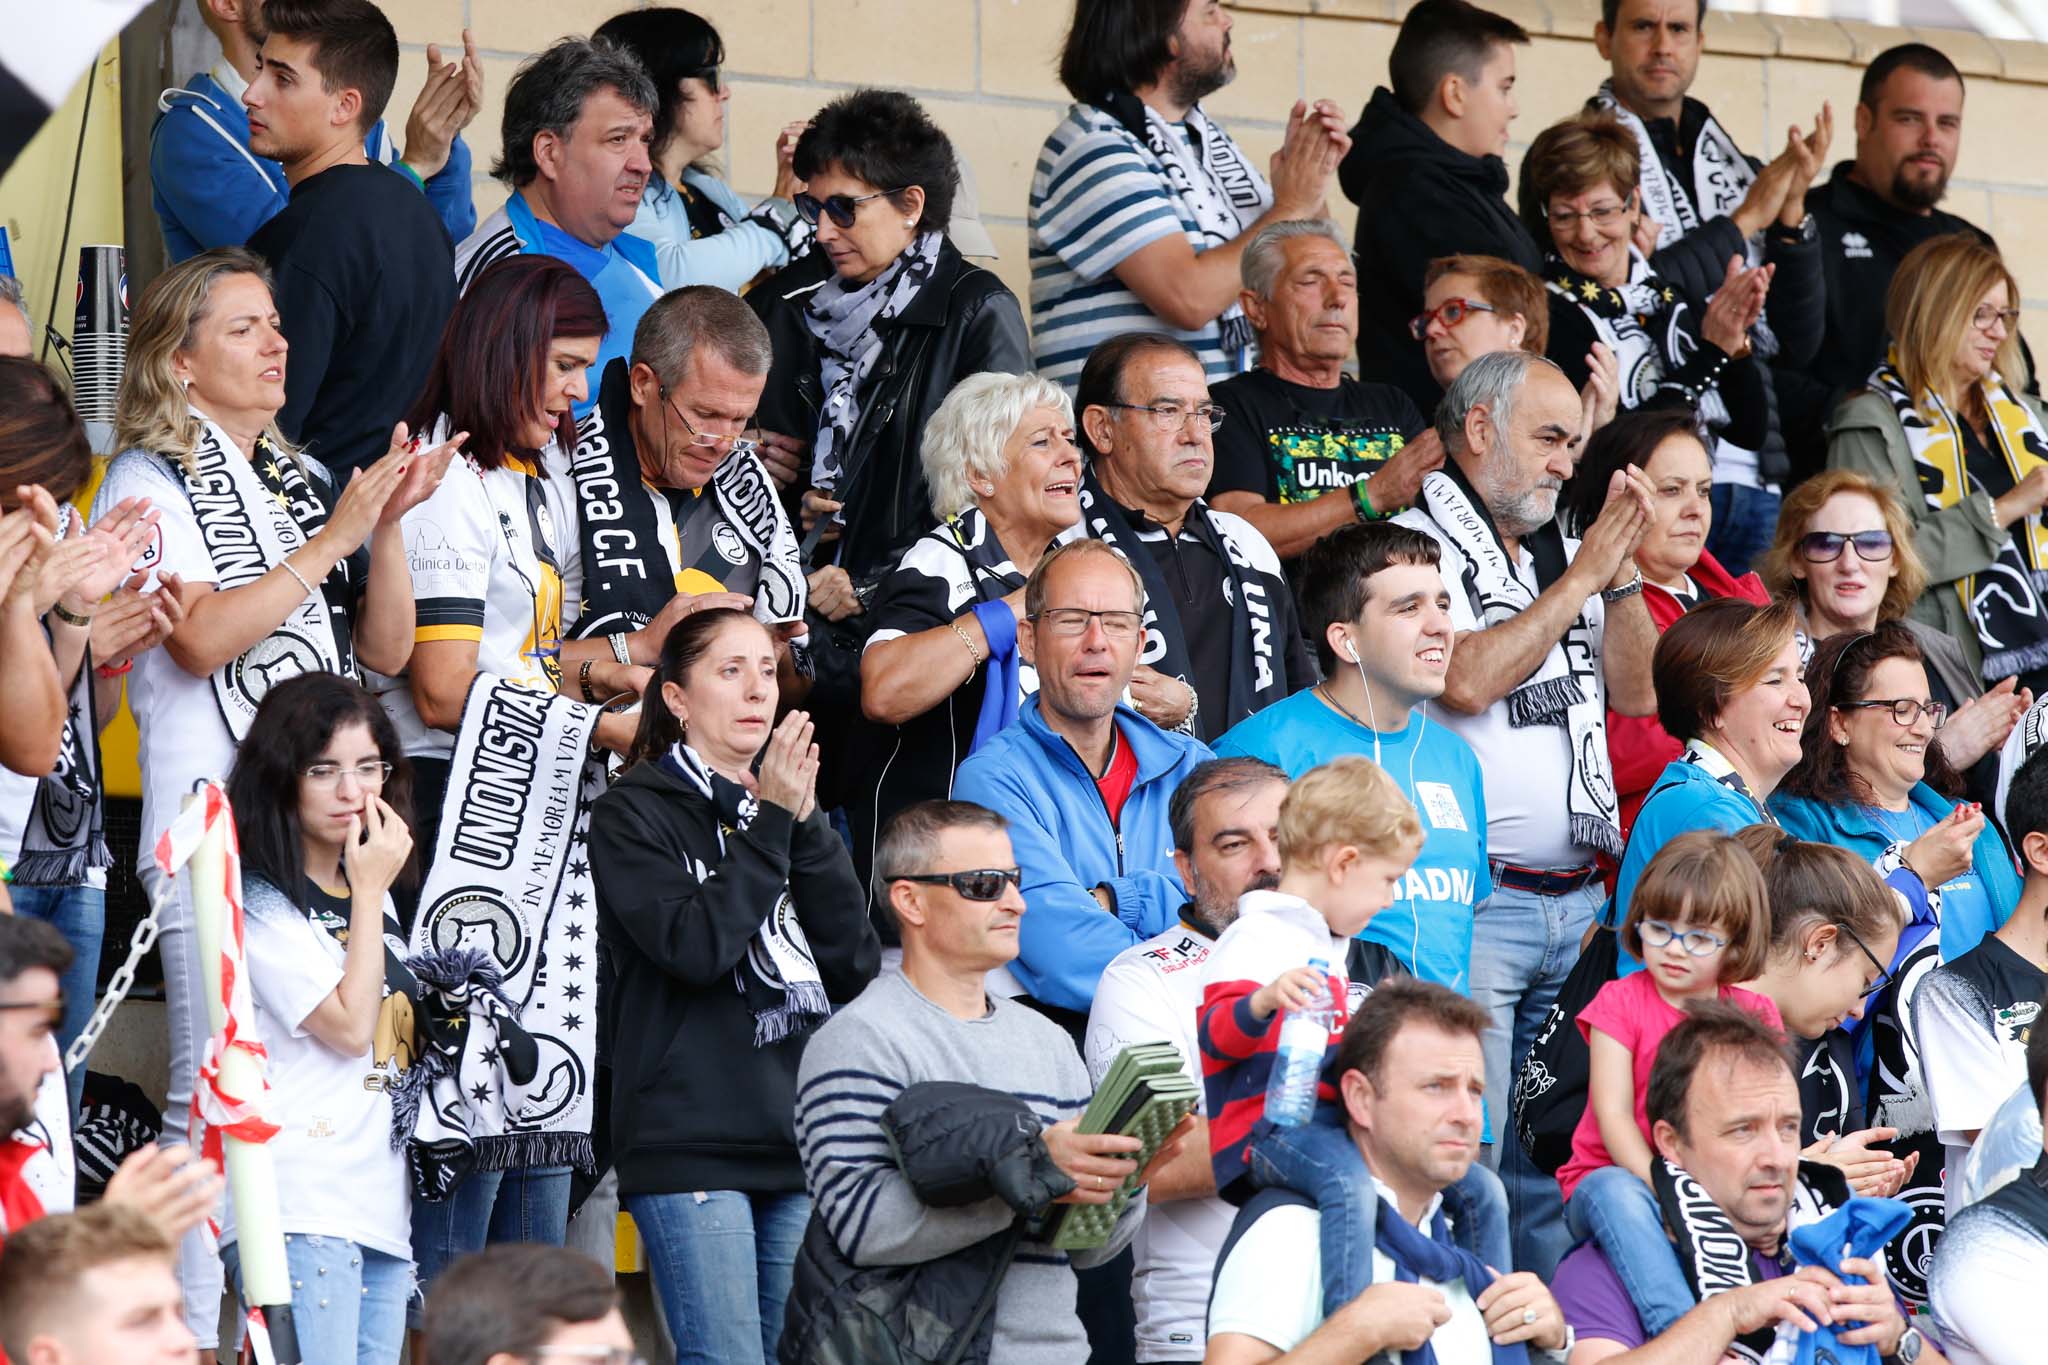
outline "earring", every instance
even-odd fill
[[[915,219],[906,218],[903,225],[907,228],[911,228],[915,226]]]

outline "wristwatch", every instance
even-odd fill
[[[1901,1336],[1894,1353],[1881,1357],[1883,1365],[1913,1365],[1921,1356],[1926,1341],[1917,1328],[1909,1325]]]
[[[1808,212],[1797,226],[1788,228],[1779,223],[1773,222],[1768,230],[1771,239],[1786,245],[1806,245],[1817,241],[1818,235],[1817,225],[1812,215]]]
[[[1630,581],[1620,587],[1603,589],[1600,594],[1602,601],[1610,604],[1624,600],[1641,592],[1644,582],[1639,566],[1635,571]]]

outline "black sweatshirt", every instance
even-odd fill
[[[799,824],[780,806],[763,802],[748,828],[728,834],[720,854],[717,817],[708,799],[658,763],[643,762],[627,772],[595,805],[588,834],[599,903],[599,932],[615,978],[603,1010],[612,1068],[613,1150],[622,1194],[718,1190],[792,1194],[805,1188],[794,1133],[795,1082],[808,1031],[760,1048],[754,1045],[755,1020],[735,980],[765,916],[786,884],[830,1001],[836,1006],[852,1000],[878,972],[879,947],[849,855],[821,809]]]

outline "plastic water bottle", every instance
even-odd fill
[[[1299,1010],[1286,1010],[1281,1022],[1278,1049],[1271,1069],[1265,1100],[1264,1116],[1276,1125],[1288,1127],[1304,1125],[1311,1120],[1316,1106],[1318,1082],[1336,1012],[1326,983],[1321,999]],[[1318,957],[1307,964],[1328,981],[1328,962]]]

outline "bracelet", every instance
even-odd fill
[[[591,688],[591,673],[594,660],[584,660],[580,665],[578,676],[579,687],[585,702],[591,702],[595,700]]]
[[[280,559],[280,566],[299,583],[307,596],[311,596],[315,591],[304,575],[286,559]]]
[[[401,174],[420,191],[424,193],[426,189],[425,181],[413,167],[400,158],[389,163],[390,168]]]
[[[956,621],[950,621],[946,624],[958,637],[967,650],[972,661],[972,668],[978,669],[986,657],[975,645],[972,639]]]
[[[124,675],[132,669],[134,661],[130,658],[117,665],[100,664],[96,666],[95,671],[98,676],[103,679],[110,679]]]
[[[1603,589],[1600,594],[1602,601],[1610,604],[1624,600],[1641,592],[1644,584],[1642,573],[1638,567],[1630,581],[1618,588]]]
[[[1362,477],[1349,484],[1349,493],[1357,520],[1362,523],[1370,523],[1386,519],[1393,514],[1389,511],[1381,511],[1374,505],[1367,486],[1371,480],[1367,477]]]
[[[631,666],[634,662],[631,655],[628,635],[623,632],[615,632],[605,636],[615,659],[618,663]]]
[[[52,605],[51,614],[64,624],[78,628],[90,628],[94,617],[90,614],[81,614],[70,611],[60,601]]]

